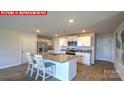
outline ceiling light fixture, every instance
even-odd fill
[[[74,21],[74,19],[69,19],[69,23],[73,23]]]
[[[83,33],[87,31],[85,30],[82,31]]]
[[[38,29],[37,28],[36,33],[39,33],[41,31]]]
[[[58,37],[58,34],[54,35],[57,37]]]

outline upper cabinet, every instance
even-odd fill
[[[67,38],[60,38],[59,41],[60,46],[67,46],[67,41],[68,43]]]
[[[68,40],[66,41],[77,41],[77,36],[68,36]]]
[[[78,42],[77,46],[91,46],[91,41],[92,43],[91,38],[91,36],[90,35],[88,36],[81,36],[77,38],[77,42]]]
[[[67,36],[61,37],[57,37],[59,43],[57,44],[61,47],[62,46],[71,47],[69,46],[68,45],[69,41],[70,42],[74,43],[72,42],[77,42],[77,44],[78,45],[74,46],[72,44],[72,47],[76,47],[76,46],[79,47],[77,46],[81,47],[85,46],[83,47],[93,47],[94,45],[94,34],[84,34],[86,35],[81,35]]]

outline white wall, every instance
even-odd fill
[[[121,59],[123,58],[121,58],[122,56],[121,57],[122,53],[122,41],[120,35],[123,30],[124,32],[124,21],[116,30],[114,34],[114,36],[116,36],[116,31],[118,34],[118,38],[117,39],[119,40],[120,44],[120,49],[116,47],[116,38],[115,40],[116,37],[114,37],[115,43],[114,42],[115,50],[115,63],[114,64],[116,69],[120,76],[123,81],[124,79],[124,63],[123,65],[124,61],[123,63]],[[124,52],[124,51],[123,50],[123,52]]]
[[[114,58],[113,54],[114,49],[113,46],[114,41],[113,43],[114,35],[113,33],[109,33],[107,34],[97,34],[96,37],[96,49],[95,47],[96,55],[95,53],[96,57],[96,60],[100,60],[114,62],[114,59],[113,56]]]
[[[0,69],[16,65],[21,64],[21,59],[20,61],[21,54],[20,49],[21,51],[21,44],[20,42],[21,38],[25,37],[28,38],[28,37],[31,38],[36,38],[36,35],[31,34],[22,32],[18,32],[6,30],[0,29]]]

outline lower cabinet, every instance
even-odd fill
[[[61,51],[61,54],[66,54],[66,51]]]
[[[83,64],[87,65],[91,65],[91,54],[89,53],[83,53],[83,55],[82,60]]]
[[[87,65],[91,65],[91,54],[89,53],[84,53],[76,52],[77,60],[77,62],[83,64]]]

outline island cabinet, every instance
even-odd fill
[[[77,74],[77,66],[76,59],[72,59],[64,63],[60,63],[52,60],[48,60],[51,62],[55,64],[56,64],[56,74],[53,76],[56,78],[63,81],[69,81],[73,79]]]
[[[54,77],[60,80],[65,81],[69,81],[73,79],[77,74],[77,67],[76,56],[70,55],[65,55],[61,54],[61,55],[56,54],[42,53],[41,54],[45,60],[46,58],[48,62],[54,63],[56,68],[55,67],[55,72]]]

